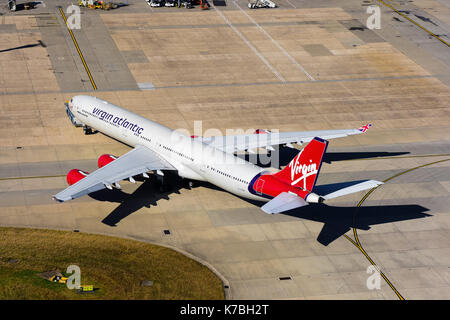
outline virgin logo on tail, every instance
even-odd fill
[[[293,186],[301,188],[305,190],[313,191],[317,176],[319,173],[323,156],[329,143],[325,140],[316,137],[307,144],[304,149],[299,152],[283,170],[274,174],[275,177]]]
[[[317,163],[312,163],[312,160],[309,160],[310,164],[301,164],[300,165],[299,160],[303,151],[303,149],[296,157],[294,160],[289,163],[289,166],[291,170],[291,185],[293,186],[303,180],[303,189],[306,189],[306,178],[312,175],[314,175],[318,173],[317,167]],[[301,174],[301,176],[297,178],[298,174]]]

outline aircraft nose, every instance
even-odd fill
[[[77,105],[76,100],[77,102],[77,97],[75,96],[70,99],[68,104],[70,109],[72,112],[76,110],[73,110],[77,108]]]

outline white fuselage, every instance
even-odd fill
[[[184,178],[209,182],[232,193],[245,198],[267,201],[269,200],[249,192],[249,185],[254,177],[263,171],[263,169],[236,156],[203,143],[200,139],[196,139],[145,118],[127,110],[92,96],[75,96],[69,103],[69,107],[74,117],[83,124],[132,147],[142,145],[150,149],[166,160],[177,169],[179,175]]]

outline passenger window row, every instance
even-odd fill
[[[244,180],[237,177],[235,177],[229,174],[223,172],[212,167],[210,167],[209,165],[206,167],[214,172],[216,172],[225,176],[234,180],[238,181],[242,183],[248,184],[249,183]]]
[[[164,146],[162,147],[167,150],[177,154],[178,155],[183,157],[191,161],[195,161],[194,160],[193,158],[186,155],[180,152],[174,150],[168,147]]]

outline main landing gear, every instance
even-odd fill
[[[169,191],[171,189],[170,185],[164,183],[164,173],[160,170],[156,170],[156,180],[159,186],[159,191],[162,193]]]
[[[97,131],[87,126],[83,126],[83,130],[85,135],[88,135],[97,133]]]

